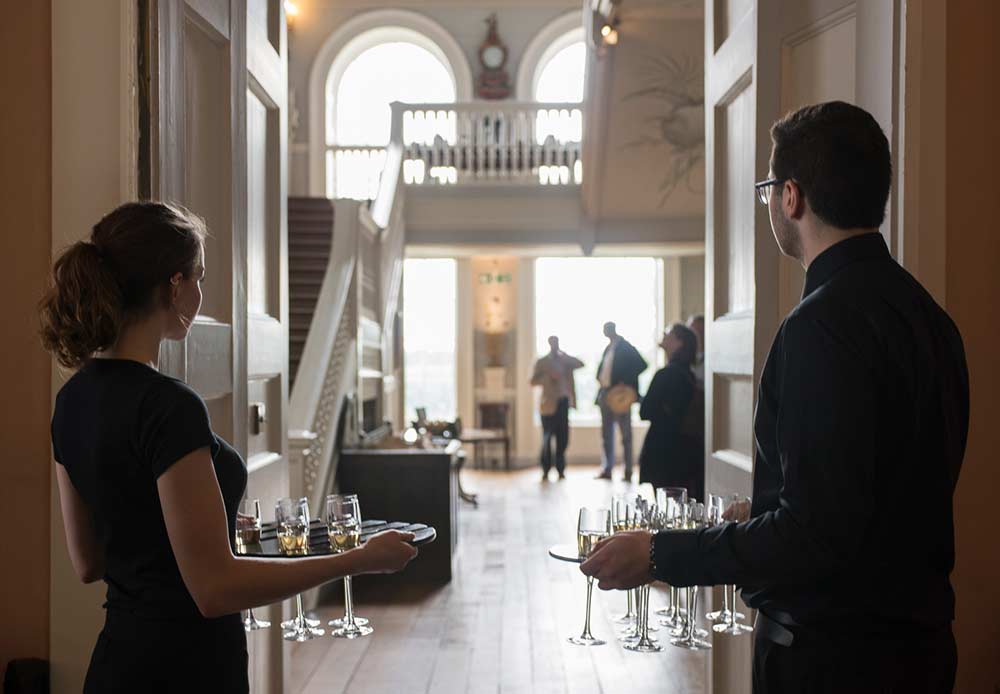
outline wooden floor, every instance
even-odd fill
[[[704,692],[708,662],[706,652],[686,652],[668,645],[658,654],[637,654],[623,650],[616,641],[617,626],[609,621],[625,611],[625,594],[595,592],[592,632],[609,643],[602,647],[571,646],[565,639],[582,631],[586,582],[576,566],[549,559],[545,550],[554,543],[574,541],[577,508],[584,505],[607,505],[611,494],[626,491],[625,483],[593,480],[597,468],[571,467],[566,481],[541,484],[536,469],[508,473],[471,471],[462,474],[465,487],[480,494],[479,509],[462,504],[456,577],[445,588],[399,596],[389,604],[359,603],[357,613],[371,619],[375,634],[350,642],[328,637],[292,647],[292,691],[310,694],[348,692],[359,694],[599,693]],[[317,610],[324,620],[342,613],[341,606]],[[654,609],[663,604],[663,598],[654,594]]]

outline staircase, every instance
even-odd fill
[[[289,197],[288,202],[288,247],[289,305],[289,382],[294,383],[330,256],[334,221],[334,209],[332,201],[326,198]]]

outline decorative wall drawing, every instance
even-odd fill
[[[704,158],[704,95],[702,61],[689,55],[681,57],[647,55],[643,57],[644,67],[640,81],[643,86],[626,94],[622,102],[640,100],[653,104],[653,113],[644,118],[643,130],[639,136],[627,142],[625,147],[642,148],[666,148],[665,165],[659,187],[660,196],[659,206],[663,207],[677,187],[684,183],[691,192],[703,192],[703,182],[700,176],[692,176]]]

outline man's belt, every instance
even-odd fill
[[[921,627],[914,624],[902,629],[898,628],[871,629],[871,624],[864,625],[861,629],[846,624],[839,626],[803,626],[796,623],[788,613],[772,610],[767,613],[758,609],[755,625],[755,629],[761,637],[784,647],[821,646],[830,646],[850,640],[869,640],[875,642],[886,639],[899,640],[912,640],[933,639],[950,629],[950,625]]]

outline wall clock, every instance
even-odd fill
[[[477,85],[478,96],[482,99],[502,99],[508,97],[510,93],[510,79],[504,68],[508,57],[508,50],[504,43],[500,40],[497,29],[497,16],[493,13],[486,21],[488,28],[488,33],[479,50],[478,57],[482,68]]]

